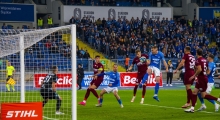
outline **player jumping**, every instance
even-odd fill
[[[147,71],[147,62],[148,56],[145,54],[141,54],[141,51],[140,50],[136,50],[136,57],[134,58],[132,63],[130,67],[129,67],[127,71],[129,71],[133,68],[134,64],[136,64],[138,68],[137,78],[135,86],[133,92],[133,97],[131,101],[132,102],[134,102],[136,95],[137,89],[140,83]],[[142,96],[141,102],[139,103],[143,104],[144,100],[144,98],[146,91],[146,85],[143,85]]]
[[[166,72],[168,72],[168,66],[165,60],[164,55],[162,52],[158,51],[158,50],[157,46],[153,46],[151,49],[151,53],[149,55],[149,62],[148,60],[149,64],[148,62],[149,66],[147,72],[147,74],[145,76],[147,76],[153,74],[154,74],[156,82],[154,95],[153,98],[159,102],[158,94],[159,90],[160,78],[160,62],[163,61],[163,63],[166,69]],[[147,82],[147,78],[146,80],[147,77],[145,77],[144,81],[145,79]]]
[[[113,93],[117,100],[121,108],[123,108],[123,105],[119,95],[118,94],[118,86],[117,88],[119,81],[119,73],[117,72],[118,68],[117,64],[114,64],[113,67],[113,71],[111,72],[103,73],[96,75],[99,76],[108,75],[109,77],[110,82],[109,83],[108,87],[104,88],[101,92],[100,95],[100,103],[95,106],[100,107],[102,106],[103,99],[103,95],[106,93],[110,93],[113,92]]]
[[[207,72],[208,81],[206,93],[210,94],[214,85],[214,76],[216,68],[216,66],[214,62],[213,63],[214,55],[210,54],[209,55],[207,59],[209,63],[208,64],[208,68],[209,70]],[[207,108],[204,102],[204,100],[201,95],[201,93],[198,93],[198,96],[202,105],[198,110],[199,111],[201,111]],[[218,104],[213,100],[209,100],[209,102],[211,102],[214,106],[215,104],[215,111],[217,112],[219,109],[219,104]]]
[[[103,81],[104,76],[101,76],[97,77],[98,74],[103,73],[104,73],[104,68],[102,64],[100,62],[100,56],[96,55],[98,56],[95,56],[95,61],[93,65],[94,73],[95,77],[94,78],[91,82],[88,88],[83,101],[78,104],[85,106],[86,105],[86,101],[88,98],[90,94],[91,91],[98,100],[99,103],[99,98],[98,94],[95,89],[97,89]]]
[[[203,50],[201,49],[197,49],[196,54],[197,58],[196,62],[195,66],[196,64],[196,71],[194,75],[189,78],[189,80],[193,80],[197,75],[197,80],[194,91],[193,90],[192,101],[192,105],[190,109],[186,109],[185,112],[195,113],[194,112],[194,110],[195,104],[197,100],[197,96],[198,92],[200,92],[202,96],[202,98],[204,98],[208,100],[214,100],[220,102],[220,98],[217,98],[210,95],[206,92],[207,88],[208,80],[207,75],[207,71],[209,71],[208,66],[208,61],[202,57],[203,53]]]
[[[194,56],[190,54],[191,48],[188,46],[186,46],[184,50],[184,54],[185,53],[180,63],[177,68],[174,72],[175,74],[184,64],[185,68],[184,81],[185,88],[186,86],[187,96],[187,100],[186,104],[182,106],[182,108],[186,108],[190,106],[190,102],[192,99],[192,94],[191,85],[193,84],[194,80],[195,79],[189,80],[189,78],[195,74],[194,70],[195,66],[195,58]]]
[[[52,69],[52,73],[47,75],[44,79],[41,84],[41,88],[40,90],[41,96],[42,96],[44,100],[43,103],[43,107],[44,107],[46,103],[47,103],[49,99],[55,99],[57,100],[56,107],[56,114],[58,115],[65,114],[61,112],[60,113],[60,109],[62,100],[60,96],[56,93],[56,86],[55,86],[58,79],[57,75],[56,75],[58,71],[58,70],[57,66],[53,66]]]

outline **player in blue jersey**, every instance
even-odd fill
[[[216,66],[213,59],[214,59],[214,55],[210,54],[209,55],[207,59],[209,63],[208,64],[208,69],[209,69],[207,73],[208,81],[206,92],[206,93],[210,94],[214,85],[214,76],[216,68]],[[200,101],[202,105],[201,106],[198,110],[199,111],[201,111],[207,108],[204,102],[204,100],[201,95],[201,93],[198,93],[198,96]],[[213,100],[209,100],[209,102],[211,102],[214,106],[215,104],[215,111],[217,112],[219,109],[219,104],[218,104]]]
[[[106,93],[110,93],[112,92],[116,98],[121,108],[123,108],[123,105],[119,95],[118,94],[118,89],[119,77],[119,73],[117,72],[118,68],[118,66],[119,65],[115,64],[113,66],[113,71],[105,73],[98,74],[97,76],[101,76],[108,75],[109,77],[109,82],[110,80],[108,87],[105,88],[101,91],[100,96],[100,100],[99,104],[96,105],[96,107],[101,107],[103,102],[103,95]]]
[[[148,63],[149,65],[146,76],[153,74],[154,74],[156,83],[155,88],[155,90],[153,98],[159,102],[158,94],[159,88],[160,78],[161,74],[160,67],[160,62],[163,61],[163,63],[166,69],[166,72],[168,72],[168,66],[165,60],[164,55],[162,52],[158,51],[158,50],[157,46],[153,46],[151,49],[151,53],[149,54],[149,58]],[[144,79],[143,79],[142,83],[147,83],[144,80],[148,80],[146,78],[148,77],[144,77]]]

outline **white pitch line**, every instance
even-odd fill
[[[57,119],[51,118],[44,116],[42,117],[49,120],[59,120]]]
[[[147,104],[142,104],[148,106],[152,106],[162,108],[166,108],[179,110],[183,110],[184,109],[175,107],[163,106],[155,105]],[[215,112],[202,111],[198,111],[201,112],[211,114],[220,114]]]

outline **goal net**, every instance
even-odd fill
[[[53,120],[76,120],[76,96],[76,81],[75,83],[76,77],[76,25],[71,25],[69,26],[65,26],[47,29],[32,29],[34,30],[26,29],[18,30],[16,29],[0,30],[0,90],[1,88],[0,97],[0,102],[3,103],[33,102],[42,102],[43,99],[40,93],[41,82],[45,78],[47,74],[52,73],[52,66],[58,66],[58,77],[56,85],[56,92],[62,99],[61,106],[59,111],[65,114],[59,114],[57,109],[57,100],[53,99],[48,101],[45,105],[43,109],[43,119],[46,120],[48,119]]]

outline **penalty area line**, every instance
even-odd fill
[[[149,104],[141,104],[143,105],[156,107],[163,108],[174,109],[179,110],[183,110],[183,108],[172,107],[166,106],[153,105]],[[209,114],[220,114],[215,112],[202,111],[198,111],[201,112]],[[195,112],[196,112],[196,111],[195,110]]]
[[[57,119],[51,118],[44,116],[42,117],[48,120],[59,120]]]

